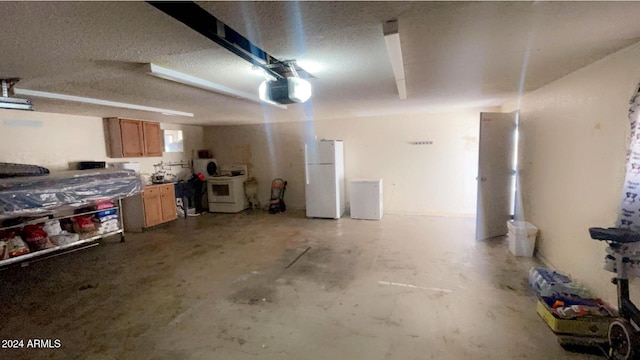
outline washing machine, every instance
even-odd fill
[[[195,174],[202,173],[206,180],[207,179],[219,174],[218,167],[217,163],[215,159],[193,159],[193,173]]]

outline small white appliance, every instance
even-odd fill
[[[305,175],[306,179],[305,186],[306,210],[306,216],[311,217],[339,219],[345,211],[344,166],[343,142],[338,140],[320,140],[305,144]]]
[[[352,180],[350,183],[350,218],[357,219],[381,220],[383,212],[383,202],[382,179],[368,180]]]
[[[140,170],[140,163],[138,162],[119,162],[117,163],[112,163],[111,166],[117,169],[132,170],[139,174]]]
[[[140,163],[138,162],[126,162],[122,163],[122,169],[132,170],[139,174],[140,170]]]
[[[246,165],[220,165],[219,173],[207,178],[207,186],[209,206],[209,212],[236,213],[248,208],[248,202],[245,194],[244,183],[248,178]]]
[[[193,159],[193,173],[195,174],[202,173],[205,178],[209,178],[219,174],[218,167],[217,163],[215,159]]]

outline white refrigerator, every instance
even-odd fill
[[[344,163],[343,146],[343,142],[338,140],[321,140],[305,144],[305,182],[306,216],[309,217],[338,219],[344,214],[345,206]]]

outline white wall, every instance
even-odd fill
[[[373,117],[262,125],[217,126],[205,127],[205,145],[213,150],[219,163],[247,163],[251,174],[258,179],[261,202],[268,200],[271,180],[277,177],[285,178],[289,183],[285,199],[288,207],[302,209],[305,205],[304,192],[304,143],[314,137],[343,140],[345,149],[345,168],[347,200],[349,179],[384,178],[384,208],[387,213],[425,214],[436,215],[469,215],[475,213],[478,142],[479,109],[448,113]],[[409,141],[432,141],[433,145],[409,145]]]
[[[625,159],[630,126],[628,118],[629,101],[640,79],[640,45],[634,45],[571,74],[523,97],[521,101],[521,139],[520,174],[524,218],[539,227],[538,252],[554,266],[571,274],[611,301],[615,300],[615,288],[608,282],[612,274],[602,270],[605,244],[591,240],[587,228],[595,226],[614,226],[620,199],[625,170]],[[509,111],[519,106],[515,101],[502,110]]]
[[[154,172],[153,164],[158,164],[161,160],[170,162],[192,159],[192,150],[203,148],[203,129],[199,126],[195,126],[168,124],[161,124],[161,128],[183,130],[185,153],[164,153],[163,157],[111,159],[106,157],[106,145],[102,118],[13,110],[0,110],[0,162],[10,162],[39,165],[48,168],[52,171],[69,170],[71,164],[81,161],[98,161],[117,162],[131,161],[140,162],[142,173],[150,173]],[[188,177],[191,173],[189,169],[181,169],[175,166],[172,171],[176,173],[181,172],[182,177]]]

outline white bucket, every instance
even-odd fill
[[[516,256],[532,257],[534,253],[536,238],[539,229],[534,225],[525,221],[507,221],[508,233],[508,239],[509,249],[512,254]]]

